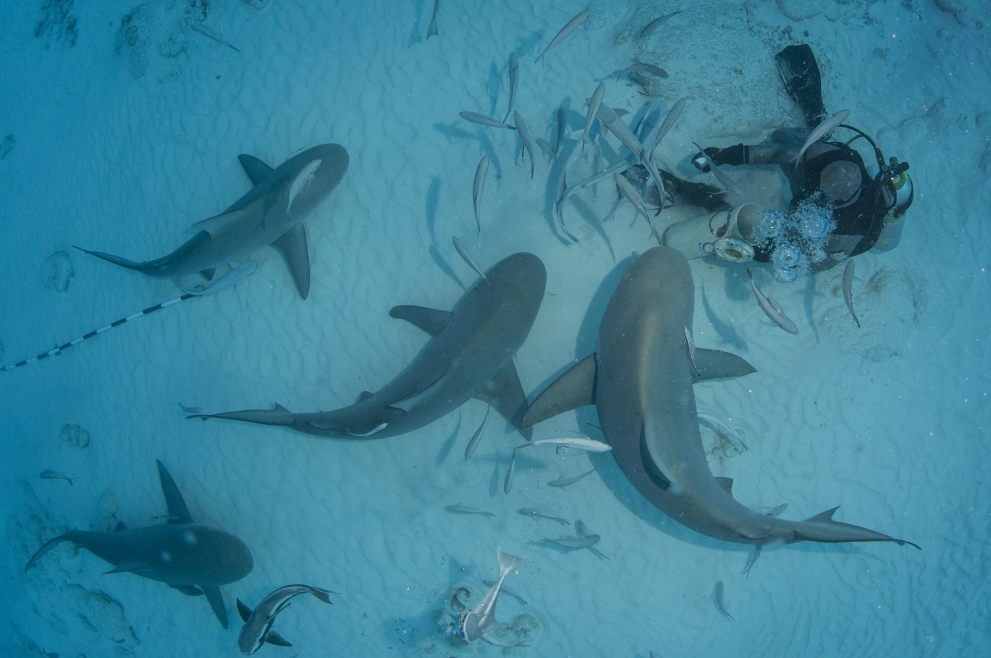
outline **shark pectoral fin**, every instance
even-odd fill
[[[410,305],[401,305],[391,309],[389,313],[391,317],[405,320],[433,337],[437,336],[447,325],[453,315],[451,312]]]
[[[258,211],[254,204],[250,204],[242,208],[229,212],[214,216],[193,224],[192,228],[198,229],[209,233],[211,237],[216,237],[228,231],[235,226],[245,218],[256,216]]]
[[[529,427],[554,416],[582,406],[595,404],[595,385],[596,371],[595,354],[586,357],[570,368],[544,390],[532,403],[522,419],[522,427]]]
[[[168,585],[172,588],[188,596],[202,596],[204,592],[197,587],[190,585]]]
[[[716,481],[725,492],[732,497],[733,478],[723,477],[715,477]]]
[[[215,268],[209,268],[199,271],[200,275],[204,277],[208,281],[212,281],[215,273]],[[177,282],[180,279],[176,279]]]
[[[475,396],[490,404],[529,441],[532,435],[532,430],[528,427],[524,428],[520,426],[527,409],[527,400],[514,363],[511,359]]]
[[[242,154],[238,156],[239,162],[251,181],[253,185],[257,186],[275,170],[259,158],[246,154]]]
[[[286,640],[277,632],[273,629],[270,629],[265,636],[264,641],[275,646],[288,647],[294,646]]]
[[[147,568],[151,565],[146,561],[142,561],[126,560],[119,563],[111,570],[104,572],[105,575],[120,573],[136,572]]]
[[[237,609],[242,621],[247,622],[253,612],[252,609],[245,604],[239,599],[236,599]]]
[[[358,401],[359,403],[364,401],[374,396],[375,395],[371,392],[367,391],[362,391],[359,396]]]
[[[228,628],[228,618],[225,604],[221,593],[218,586],[200,586],[216,616],[225,630]]]
[[[651,473],[651,469],[647,469],[654,477],[660,476],[672,494],[679,495],[684,489],[683,484],[676,478],[671,468],[665,461],[661,452],[660,440],[653,422],[646,418],[641,434],[642,459],[646,451],[645,465],[652,465],[655,472]]]
[[[168,524],[187,524],[193,522],[183,498],[170,474],[160,460],[156,460],[160,476],[161,484],[166,501],[170,518]]]
[[[698,375],[692,382],[714,379],[744,376],[756,372],[755,368],[739,356],[724,351],[696,348],[694,354],[694,361]]]
[[[304,225],[300,224],[285,233],[273,242],[270,245],[282,254],[299,293],[304,300],[307,298],[310,286],[310,268],[306,235]]]

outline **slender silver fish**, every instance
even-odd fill
[[[513,112],[515,108],[515,101],[518,84],[519,70],[519,64],[515,52],[511,54],[509,62],[509,71],[510,89],[509,104],[504,122],[508,120],[509,117]]]
[[[540,61],[547,52],[581,26],[584,21],[589,17],[590,11],[586,9],[574,17],[564,26],[540,55],[536,58],[535,63]]]
[[[574,165],[580,157],[581,153],[582,142],[576,141],[569,152],[561,169],[558,181],[554,210],[562,230],[571,240],[577,243],[579,240],[568,229],[565,224],[563,214],[563,204],[568,192],[566,177],[569,171]]]
[[[753,552],[741,574],[742,575],[748,576],[750,570],[753,566],[759,557],[761,552],[762,544],[756,544]]]
[[[652,35],[657,32],[658,29],[671,18],[682,12],[679,10],[672,13],[665,15],[653,20],[644,27],[640,34],[641,39]]]
[[[520,115],[518,111],[514,111],[514,121],[518,132],[522,141],[524,150],[529,152],[529,156],[531,161],[531,181],[534,176],[534,164],[535,166],[534,152],[527,128],[522,116]]]
[[[438,12],[439,8],[440,0],[434,0],[434,4],[431,21],[428,27],[427,34],[427,40],[432,36],[438,36],[437,19]]]
[[[177,279],[175,284],[186,294],[198,296],[207,296],[218,292],[229,287],[236,287],[241,281],[254,272],[258,264],[257,261],[249,260],[240,264],[236,264],[227,274],[202,288],[198,289],[191,289],[180,286]],[[202,409],[198,412],[189,412],[192,413],[202,413]]]
[[[749,450],[748,446],[743,442],[736,430],[731,427],[715,416],[706,412],[701,411],[697,411],[697,417],[701,420],[703,420],[726,430],[743,448],[743,450]],[[742,453],[739,447],[735,446],[738,452]]]
[[[595,468],[575,476],[562,476],[554,481],[548,482],[548,486],[563,487],[568,486],[577,482],[595,471]]]
[[[669,78],[668,74],[662,68],[646,63],[636,62],[623,69],[612,72],[615,75],[620,75],[625,73],[644,72],[662,78]]]
[[[535,508],[521,508],[517,510],[518,514],[527,516],[555,521],[563,525],[569,525],[569,522],[565,519],[547,513]]]
[[[515,461],[517,448],[514,447],[510,463],[504,482],[504,493],[507,494],[510,492],[511,487],[514,473],[515,465]]]
[[[586,535],[588,536],[576,537],[552,538],[544,538],[540,540],[544,542],[556,544],[565,548],[576,550],[590,547],[599,541],[600,535]]]
[[[567,127],[565,112],[563,108],[559,106],[557,113],[557,140],[555,146],[555,155],[559,154]]]
[[[581,137],[582,144],[589,142],[589,134],[592,124],[596,117],[605,89],[604,83],[600,83],[595,90],[589,103],[584,130]]]
[[[472,514],[483,515],[491,517],[495,517],[495,514],[481,509],[460,504],[450,505],[445,507],[446,510],[456,513],[465,514]]]
[[[741,189],[737,186],[735,182],[719,168],[709,155],[697,143],[693,142],[696,147],[702,154],[711,171],[728,192],[737,196],[741,197],[745,196]]]
[[[290,187],[287,206],[286,213],[290,213],[292,203],[296,197],[308,183],[312,181],[316,172],[322,161],[319,159],[315,159],[307,164],[297,175]]]
[[[485,275],[475,263],[469,254],[462,242],[454,235],[453,240],[454,246],[461,257],[480,277],[488,283],[488,280]]]
[[[576,530],[580,537],[589,537],[594,536],[588,530],[584,523],[581,519],[577,519],[575,524]],[[587,548],[596,555],[603,559],[608,560],[611,559],[593,546],[588,546]]]
[[[647,151],[649,157],[656,148],[660,141],[666,134],[674,124],[682,112],[685,106],[686,98],[678,100],[668,113],[657,132],[650,141]]]
[[[651,231],[651,236],[655,237],[659,246],[661,243],[661,238],[656,229],[643,201],[635,189],[622,174],[615,174],[614,179],[619,190],[631,203],[647,222]]]
[[[586,437],[563,437],[557,438],[543,439],[520,445],[516,448],[523,448],[538,445],[555,445],[578,449],[585,451],[597,453],[611,451],[612,447],[609,444]]]
[[[759,306],[770,319],[778,326],[789,333],[798,334],[798,329],[794,322],[782,313],[779,309],[775,308],[767,298],[763,294],[757,286],[748,267],[747,271],[752,287],[755,296]]]
[[[52,469],[47,469],[40,473],[40,477],[44,479],[65,479],[72,487],[73,480],[79,477],[70,478],[63,473]]]
[[[507,124],[480,114],[468,111],[460,111],[460,116],[466,120],[479,125],[490,127],[503,128],[511,130],[516,130],[515,126],[512,126]]]
[[[482,422],[471,438],[465,452],[465,461],[469,460],[473,454],[484,432],[487,422],[491,405],[488,405]]]
[[[190,27],[196,32],[222,45],[231,48],[240,54],[240,50],[224,39],[212,29],[200,22],[194,22]]]
[[[803,146],[795,160],[796,164],[800,162],[804,154],[809,147],[832,132],[836,127],[845,121],[851,111],[847,110],[842,110],[822,122],[810,135]]]
[[[735,621],[733,617],[728,613],[725,607],[723,597],[723,583],[720,579],[716,583],[710,596],[710,600],[719,613],[731,621]]]
[[[858,328],[862,327],[854,310],[852,299],[852,285],[854,277],[855,265],[853,259],[849,259],[844,271],[843,278],[843,294],[848,308]]]
[[[238,611],[245,623],[238,637],[238,647],[244,655],[250,655],[259,650],[266,642],[279,646],[292,646],[281,635],[272,629],[277,616],[290,604],[291,599],[299,595],[309,593],[325,603],[331,604],[329,597],[330,591],[306,585],[290,585],[278,589],[269,594],[252,610],[238,598],[237,603]]]
[[[599,107],[597,116],[621,142],[629,148],[634,155],[647,170],[655,184],[662,200],[665,195],[664,185],[655,166],[643,147],[629,128],[619,117],[614,110],[603,103]]]
[[[475,174],[473,188],[473,204],[476,222],[478,231],[480,232],[480,202],[486,179],[489,163],[488,154],[483,156],[478,165]]]

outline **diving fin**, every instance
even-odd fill
[[[774,57],[786,90],[802,111],[807,129],[812,132],[823,119],[825,112],[821,91],[821,74],[812,50],[807,44],[787,46]]]

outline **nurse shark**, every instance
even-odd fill
[[[309,258],[303,221],[310,210],[338,185],[348,168],[349,156],[344,147],[337,144],[322,144],[301,152],[274,169],[253,156],[240,155],[239,160],[253,184],[253,188],[221,214],[192,225],[200,232],[170,254],[157,259],[138,263],[110,254],[78,248],[85,252],[115,264],[154,277],[176,279],[199,272],[209,280],[217,266],[234,261],[265,245],[270,245],[283,255],[301,297],[307,298],[310,284]]]
[[[521,422],[524,428],[561,413],[585,405],[595,404],[602,431],[622,471],[640,493],[669,517],[700,533],[721,540],[758,546],[806,541],[833,543],[882,541],[918,545],[864,528],[832,520],[836,507],[804,521],[789,521],[751,510],[732,497],[732,479],[714,477],[708,467],[699,428],[693,383],[701,380],[741,376],[756,371],[745,360],[725,352],[693,348],[685,338],[691,334],[694,306],[694,286],[688,261],[676,249],[656,247],[644,253],[623,276],[606,309],[600,325],[596,352],[573,366],[536,398]]]
[[[169,524],[127,530],[121,523],[115,532],[70,531],[48,541],[34,554],[25,567],[25,572],[35,566],[38,560],[62,542],[68,542],[91,552],[116,567],[106,573],[128,573],[163,582],[187,595],[194,596],[205,595],[225,630],[229,626],[226,608],[219,586],[234,582],[247,576],[253,570],[253,558],[247,546],[237,537],[209,526],[194,523],[182,496],[162,462],[156,460],[169,515]]]
[[[301,433],[328,438],[358,439],[391,437],[418,429],[456,409],[473,396],[487,401],[517,429],[527,408],[526,398],[512,358],[528,336],[544,296],[546,273],[543,263],[531,253],[517,253],[497,263],[467,291],[451,312],[414,306],[398,306],[389,311],[392,317],[406,320],[432,337],[412,363],[400,374],[376,393],[363,392],[356,404],[328,412],[292,413],[277,403],[273,410],[250,410],[188,416],[202,419],[217,418],[288,427]],[[526,429],[520,432],[529,439],[531,431]]]

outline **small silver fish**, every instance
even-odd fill
[[[858,328],[862,327],[853,308],[852,295],[852,285],[854,277],[855,264],[853,259],[849,259],[844,271],[843,278],[843,294],[848,308]]]
[[[643,201],[636,190],[622,174],[615,174],[614,178],[616,185],[619,190],[631,203],[640,214],[644,217],[650,228],[651,232],[651,236],[654,236],[660,246],[662,242]]]
[[[734,618],[726,610],[723,599],[723,583],[720,579],[716,583],[710,596],[710,600],[719,613],[731,621],[735,622]]]
[[[508,494],[510,491],[514,473],[516,453],[516,448],[514,448],[511,459],[510,464],[505,477],[504,484],[504,493]]]
[[[514,111],[514,120],[516,127],[522,141],[524,149],[529,152],[531,163],[531,181],[534,176],[534,168],[535,162],[533,149],[527,128],[522,116],[518,112]]]
[[[177,403],[184,412],[191,414],[202,414],[204,410],[202,407],[192,406],[186,406],[181,403]]]
[[[651,141],[647,150],[648,156],[652,154],[661,140],[675,123],[684,109],[686,102],[686,98],[682,98],[671,108],[661,125],[658,131]]]
[[[509,77],[510,81],[509,98],[509,104],[506,116],[504,122],[508,121],[510,114],[512,114],[515,108],[515,101],[518,84],[519,70],[519,64],[515,52],[511,54],[509,62]]]
[[[581,519],[577,519],[575,524],[576,530],[580,537],[589,537],[594,536],[588,530],[584,523]],[[605,560],[609,560],[611,559],[593,546],[586,547],[597,556]]]
[[[434,5],[431,20],[427,32],[427,40],[432,36],[438,36],[437,21],[437,17],[439,8],[440,0],[434,0]]]
[[[836,127],[844,122],[849,115],[850,110],[842,110],[822,122],[810,135],[801,149],[794,162],[799,163],[802,157],[809,147],[813,144],[824,138],[833,131]]]
[[[562,476],[554,481],[548,482],[548,486],[563,487],[568,486],[577,482],[591,473],[595,472],[595,468],[575,476]]]
[[[671,18],[682,12],[679,10],[672,13],[665,15],[653,20],[644,27],[639,36],[642,39],[652,35],[657,32],[658,29]]]
[[[574,165],[580,157],[582,142],[576,141],[569,152],[561,169],[558,181],[554,211],[563,232],[574,242],[579,242],[578,238],[569,231],[565,224],[563,214],[563,204],[567,196],[568,191],[566,178],[568,172]]]
[[[702,154],[711,171],[728,192],[739,197],[745,196],[742,191],[731,178],[722,171],[711,158],[698,144],[693,142],[696,147]]]
[[[516,130],[515,126],[510,125],[474,112],[467,111],[463,111],[459,113],[461,117],[470,122],[489,127],[503,128],[511,130]]]
[[[604,83],[600,83],[594,92],[589,103],[588,111],[584,128],[581,139],[582,143],[588,143],[589,139],[589,134],[592,124],[596,117],[605,89]]]
[[[196,32],[222,45],[231,48],[240,54],[240,50],[224,39],[212,29],[200,22],[191,23],[191,29]]]
[[[558,545],[562,547],[577,550],[590,547],[599,541],[600,535],[586,535],[588,536],[576,537],[552,538],[543,538],[541,541]]]
[[[582,25],[589,16],[591,12],[587,9],[574,17],[564,26],[540,55],[536,58],[535,63],[540,61],[546,54],[550,50]]]
[[[293,202],[297,195],[302,191],[303,187],[313,180],[314,176],[322,161],[319,158],[308,163],[297,175],[290,188],[286,213],[289,213]]]
[[[562,146],[564,137],[567,127],[567,126],[564,108],[559,106],[557,113],[557,140],[555,146],[555,155],[559,154]]]
[[[354,433],[350,431],[344,430],[347,435],[359,438],[367,437],[377,433],[387,428],[389,423],[382,423],[371,430],[365,433]]]
[[[40,473],[40,477],[44,479],[65,479],[72,487],[73,480],[79,478],[77,477],[71,478],[66,476],[64,473],[51,469],[47,469]]]
[[[485,275],[475,263],[469,254],[462,242],[455,236],[453,238],[453,243],[457,251],[464,261],[484,280],[488,283],[488,280]]]
[[[518,514],[535,518],[540,518],[555,521],[563,525],[569,525],[569,522],[565,519],[547,513],[535,508],[521,508],[517,510]]]
[[[196,289],[191,289],[179,286],[183,293],[198,296],[206,296],[214,294],[229,287],[236,287],[243,280],[254,272],[258,265],[257,261],[250,260],[236,265],[227,274],[202,288]],[[182,406],[183,410],[189,413],[202,413],[202,409],[197,407],[188,409]],[[198,409],[198,411],[190,411],[189,409]]]
[[[465,461],[469,460],[475,451],[487,424],[487,422],[491,405],[488,405],[482,422],[471,438],[465,452]]]
[[[646,168],[657,188],[661,199],[666,195],[663,183],[655,166],[641,144],[626,124],[622,121],[614,110],[603,103],[598,109],[598,118],[621,142],[629,148],[636,158]]]
[[[748,267],[747,271],[752,287],[755,296],[759,306],[770,319],[778,326],[789,333],[798,334],[798,329],[794,322],[773,306],[770,301],[766,298],[757,286]]]
[[[612,446],[603,442],[591,439],[587,437],[561,437],[559,438],[543,439],[529,443],[520,445],[516,448],[523,448],[538,445],[555,445],[568,447],[596,453],[612,451]]]
[[[476,222],[478,231],[480,232],[480,202],[486,179],[489,163],[488,155],[484,155],[478,164],[475,175],[473,187],[473,204]]]
[[[761,544],[755,544],[754,550],[741,574],[742,575],[748,576],[750,570],[754,565],[760,555],[762,546]]]
[[[625,73],[644,72],[662,78],[669,78],[668,74],[661,68],[647,63],[635,62],[624,69],[618,70],[613,72],[613,75],[621,75]]]
[[[495,517],[495,514],[481,509],[460,504],[450,505],[445,507],[446,510],[456,513],[463,514],[472,514],[483,515],[491,517]]]

